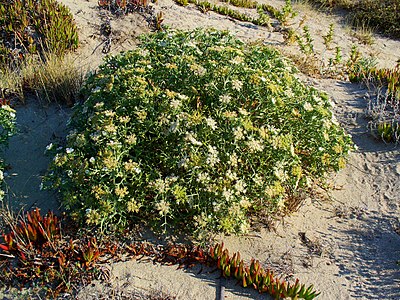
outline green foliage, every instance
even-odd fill
[[[258,5],[257,1],[247,0],[223,0],[220,2],[224,2],[237,7],[248,8],[256,8]]]
[[[0,97],[0,145],[6,144],[9,137],[13,135],[16,131],[15,124],[16,117],[15,110],[12,108],[10,106],[6,99],[4,99],[1,94]]]
[[[0,98],[0,146],[6,145],[9,138],[11,136],[16,132],[16,128],[15,124],[16,118],[16,113],[14,109],[9,106],[9,101],[3,97],[5,96],[2,89],[1,91]],[[0,187],[2,187],[3,185],[4,174],[3,173],[4,163],[2,159],[0,159]],[[3,200],[5,194],[3,190],[0,188],[0,201]]]
[[[267,4],[263,4],[263,8],[275,18],[283,25],[288,25],[289,20],[297,16],[297,12],[294,11],[292,6],[291,4],[291,0],[285,0],[285,4],[282,8],[281,10],[277,9],[272,6]]]
[[[258,18],[253,18],[245,13],[235,10],[226,5],[221,5],[213,4],[207,1],[192,0],[188,0],[188,2],[194,4],[204,13],[210,10],[220,14],[225,15],[238,20],[246,22],[250,22],[256,25],[267,27],[271,27],[271,21],[269,15],[278,20],[281,24],[286,26],[289,20],[297,15],[297,12],[293,11],[293,9],[291,5],[291,1],[287,0],[281,10],[277,9],[270,5],[266,4],[260,4],[256,1],[246,0],[224,0],[220,1],[233,6],[252,9],[256,9],[259,16]],[[176,3],[181,4],[180,1],[175,1]]]
[[[303,33],[302,35],[298,35],[296,36],[296,40],[302,53],[307,55],[308,56],[314,54],[314,43],[313,45],[314,40],[312,37],[308,26],[304,26],[303,29]]]
[[[388,142],[398,142],[400,139],[400,127],[398,123],[393,121],[391,123],[387,122],[378,123],[377,126],[377,133],[380,138],[382,138],[383,141]]]
[[[309,186],[312,181],[322,179],[326,172],[339,169],[345,165],[345,157],[352,147],[351,138],[338,126],[331,112],[331,105],[327,95],[305,85],[297,78],[295,68],[275,50],[261,45],[246,45],[226,32],[197,30],[189,32],[169,31],[145,36],[139,49],[108,58],[96,74],[90,75],[83,90],[87,101],[76,106],[66,146],[56,153],[48,178],[51,187],[61,190],[64,205],[73,215],[86,222],[112,228],[125,226],[127,221],[142,218],[156,226],[183,225],[199,237],[208,231],[247,232],[249,224],[248,214],[252,211],[261,211],[272,214],[285,208],[287,199]]]
[[[361,0],[357,1],[343,0],[312,0],[312,2],[321,4],[326,7],[343,8],[348,10],[353,23],[356,26],[363,24],[375,29],[379,32],[392,37],[399,38],[400,36],[400,0],[382,0],[378,1],[374,0]]]
[[[221,244],[217,244],[213,247],[210,247],[209,254],[211,258],[217,263],[217,267],[221,270],[222,276],[229,278],[230,277],[234,277],[240,282],[243,287],[252,287],[261,293],[268,293],[276,299],[302,299],[311,300],[315,298],[320,294],[315,291],[313,285],[306,288],[305,284],[300,284],[298,278],[294,284],[291,284],[285,281],[281,281],[278,277],[274,276],[274,273],[270,269],[265,270],[261,265],[258,260],[251,259],[250,266],[246,266],[238,251],[231,257],[228,250],[224,248],[224,243]]]
[[[175,0],[177,1],[174,1],[182,6],[187,6],[189,4],[188,0]]]
[[[325,48],[329,49],[331,48],[331,44],[333,40],[334,32],[334,23],[330,24],[330,25],[328,33],[324,36],[323,36]]]
[[[68,50],[75,50],[78,46],[78,35],[76,26],[72,16],[68,8],[54,0],[41,0],[37,1],[31,0],[0,0],[0,63],[7,63],[21,60],[26,53],[43,53],[46,49],[61,55]]]

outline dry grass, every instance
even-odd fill
[[[351,31],[351,35],[356,38],[359,42],[365,45],[371,46],[372,45],[375,43],[375,40],[373,36],[373,30],[372,28],[365,25],[366,24],[362,24],[358,26],[357,26],[352,30]]]
[[[63,58],[54,53],[45,53],[43,57],[33,56],[29,57],[19,67],[0,66],[0,85],[12,91],[18,95],[19,99],[23,102],[28,93],[32,93],[38,98],[47,102],[54,102],[71,105],[78,99],[79,91],[83,83],[86,71],[78,67],[72,55],[67,55]]]
[[[47,100],[49,102],[65,103],[71,105],[77,100],[79,92],[84,80],[85,71],[76,66],[75,62],[71,55],[68,55],[63,59],[56,54],[46,53],[44,59],[29,60],[21,71],[21,75],[24,86],[29,90],[34,92],[39,98]]]

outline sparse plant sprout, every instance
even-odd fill
[[[288,21],[291,19],[295,18],[298,14],[298,12],[294,11],[291,2],[291,0],[285,0],[285,4],[283,8],[282,7],[281,16],[283,16],[279,19],[278,20],[282,22],[283,25],[288,25]]]
[[[328,33],[324,36],[323,35],[324,44],[327,49],[331,49],[331,44],[333,40],[334,32],[334,25],[332,22],[329,27],[329,29]]]
[[[155,20],[155,26],[156,30],[160,31],[163,30],[162,24],[164,20],[164,16],[162,11],[161,11],[157,13]]]
[[[336,47],[335,50],[335,59],[334,61],[335,65],[339,65],[342,61],[343,57],[342,56],[342,51],[341,47]]]
[[[257,7],[257,11],[259,15],[259,17],[256,22],[260,25],[262,26],[269,27],[271,26],[271,21],[270,17],[266,14],[265,13],[263,8],[262,5],[258,5]]]
[[[377,133],[378,135],[383,141],[388,142],[398,142],[400,138],[400,127],[398,123],[394,121],[390,122],[386,122],[378,123],[377,126]]]
[[[281,10],[277,9],[272,6],[268,4],[264,4],[262,5],[264,9],[265,10],[280,22],[282,25],[287,26],[289,21],[295,17],[299,14],[295,11],[294,11],[290,0],[285,0],[285,4],[282,8]]]
[[[314,53],[314,46],[313,44],[314,40],[311,35],[310,32],[309,28],[308,26],[304,26],[303,29],[304,37],[306,41],[306,47],[309,49],[307,50],[308,54],[310,54]]]
[[[292,28],[287,28],[289,29],[282,31],[285,42],[285,44],[290,45],[295,44],[297,40],[297,35],[296,31]]]
[[[309,27],[308,26],[304,26],[303,29],[303,34],[301,35],[297,35],[297,42],[299,46],[301,52],[306,55],[309,56],[313,54],[314,54],[314,47],[313,43],[314,41],[310,33]]]

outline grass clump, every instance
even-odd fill
[[[187,230],[199,238],[211,231],[234,233],[247,232],[250,226],[249,213],[262,212],[273,215],[289,206],[288,199],[309,187],[312,181],[322,179],[327,172],[339,169],[345,165],[345,157],[352,146],[351,139],[339,126],[332,115],[330,102],[326,94],[305,85],[297,78],[295,68],[275,50],[261,45],[246,45],[226,32],[207,30],[196,30],[191,32],[169,31],[145,36],[139,49],[108,58],[96,74],[91,75],[84,86],[85,102],[76,106],[66,146],[56,152],[47,180],[50,186],[61,191],[64,206],[79,220],[106,228],[125,227],[129,221],[143,219],[155,227],[186,226]]]
[[[50,102],[63,103],[71,106],[79,97],[79,91],[84,80],[85,72],[82,68],[77,66],[72,56],[68,55],[61,57],[58,54],[46,52],[41,57],[32,55],[26,58],[19,66],[17,71],[14,67],[4,66],[2,70],[0,67],[0,85],[5,88],[13,92],[19,100],[23,101],[28,94],[32,94],[38,98]]]
[[[28,53],[33,54],[39,53],[40,54],[49,49],[60,56],[68,50],[75,50],[78,46],[78,35],[76,26],[70,11],[63,5],[53,0],[41,0],[37,1],[29,0],[0,0],[0,63],[13,63],[21,61],[24,56]]]

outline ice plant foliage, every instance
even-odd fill
[[[0,62],[4,63],[19,62],[27,53],[36,54],[43,54],[43,51],[51,49],[55,53],[59,55],[63,54],[68,50],[75,50],[78,46],[78,35],[76,26],[71,13],[67,7],[57,1],[51,0],[42,0],[38,1],[26,0],[0,0],[0,34],[2,38],[0,41]]]
[[[195,246],[180,244],[156,245],[146,242],[127,242],[127,236],[130,241],[132,235],[106,236],[98,240],[93,236],[97,233],[87,231],[84,238],[78,228],[69,220],[63,219],[62,223],[57,216],[50,212],[42,216],[38,208],[15,220],[10,220],[9,226],[10,232],[3,234],[3,238],[0,242],[0,285],[19,286],[39,285],[47,287],[48,297],[56,297],[62,292],[70,291],[72,286],[81,282],[89,283],[95,278],[107,279],[109,275],[108,270],[103,264],[111,261],[116,262],[130,259],[137,260],[144,256],[162,264],[173,265],[178,265],[178,268],[191,267],[197,264],[204,264],[210,266],[217,266],[225,277],[235,277],[244,287],[251,286],[257,289],[261,293],[266,292],[275,297],[290,297],[294,299],[312,299],[318,295],[311,286],[307,288],[299,284],[298,280],[293,284],[279,280],[271,271],[263,269],[257,261],[253,260],[248,267],[237,252],[230,258],[228,251],[223,244],[216,244],[207,251],[199,246]]]
[[[261,45],[246,45],[226,32],[210,30],[168,31],[144,36],[138,49],[107,58],[97,73],[90,76],[84,86],[85,102],[76,105],[66,145],[57,151],[47,178],[49,185],[61,191],[64,206],[78,219],[107,228],[124,227],[128,221],[140,218],[156,226],[184,225],[198,237],[210,231],[233,233],[246,232],[250,226],[248,213],[261,210],[271,214],[285,208],[287,199],[301,190],[307,189],[313,181],[322,179],[326,172],[339,169],[345,165],[345,157],[352,147],[351,138],[340,128],[331,112],[331,103],[326,94],[303,84],[296,75],[296,69],[275,50]]]
[[[212,260],[217,261],[217,266],[221,271],[223,276],[228,278],[233,277],[240,281],[243,287],[247,287],[251,286],[261,293],[268,293],[276,299],[284,299],[288,298],[295,299],[304,299],[309,300],[313,299],[319,295],[314,289],[313,285],[306,287],[304,284],[300,285],[298,278],[293,285],[285,281],[282,281],[275,276],[272,271],[263,269],[258,260],[251,259],[250,267],[246,265],[241,257],[239,252],[235,253],[231,257],[228,250],[224,248],[224,244],[222,243],[210,248],[209,254]]]
[[[62,235],[61,223],[58,217],[51,212],[42,217],[38,208],[27,213],[11,224],[9,224],[10,230],[8,233],[3,232],[0,241],[0,286],[6,285],[27,284],[37,283],[52,288],[48,291],[54,296],[58,293],[70,289],[70,284],[80,282],[82,278],[90,279],[100,271],[96,268],[96,264],[104,249],[99,249],[96,239],[92,237],[76,239],[76,230],[73,235],[74,239],[67,240],[62,237],[69,234],[64,230]]]

